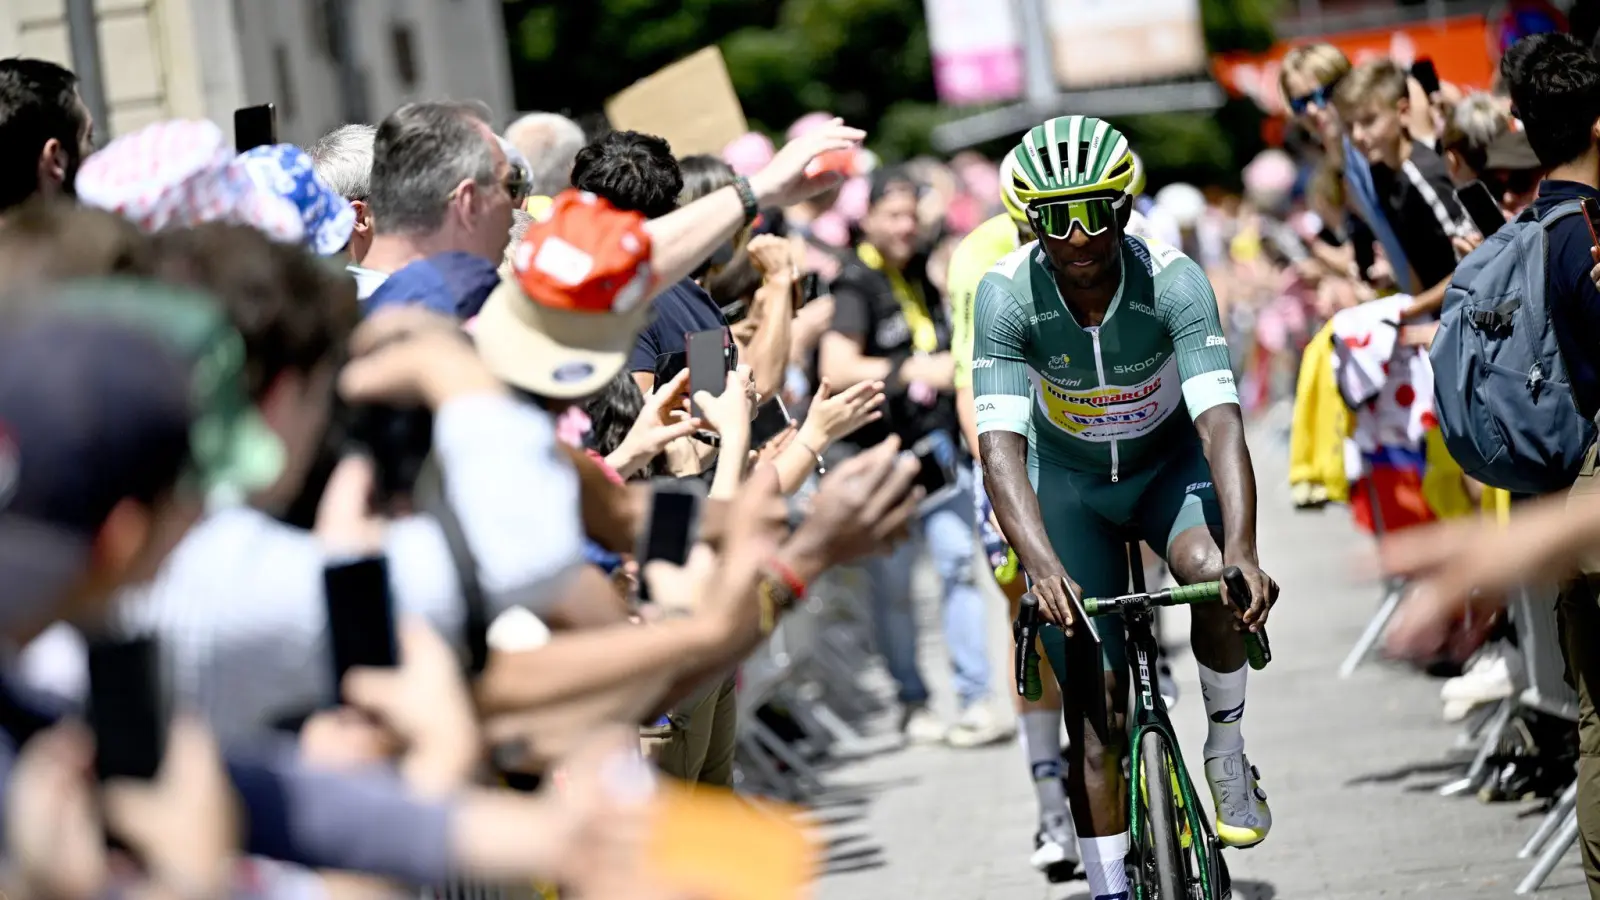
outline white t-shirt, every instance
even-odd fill
[[[356,265],[351,264],[346,266],[346,270],[355,278],[358,288],[358,299],[365,302],[389,277],[390,273],[382,272]]]

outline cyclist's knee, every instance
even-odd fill
[[[1172,542],[1168,550],[1167,561],[1174,577],[1180,584],[1190,584],[1215,580],[1221,577],[1222,563],[1222,552],[1205,527],[1194,527],[1181,532]]]

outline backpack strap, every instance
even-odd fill
[[[1518,221],[1538,221],[1547,231],[1556,222],[1569,216],[1580,213],[1582,209],[1581,201],[1574,200],[1562,202],[1541,215],[1536,214],[1535,207],[1531,205],[1518,217]]]
[[[1467,317],[1470,325],[1480,331],[1498,331],[1511,328],[1514,322],[1514,314],[1521,305],[1521,299],[1513,298],[1502,303],[1491,310],[1472,310]]]
[[[480,674],[485,668],[489,653],[487,638],[490,621],[487,600],[478,576],[478,565],[458,517],[449,501],[441,470],[436,459],[430,456],[419,479],[414,495],[417,507],[435,518],[445,539],[453,561],[464,606],[464,640],[468,654],[468,669],[472,677]]]

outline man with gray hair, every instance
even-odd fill
[[[511,165],[489,125],[488,111],[479,104],[440,101],[408,103],[386,117],[375,131],[368,206],[375,225],[371,244],[360,266],[352,267],[362,300],[372,295],[389,275],[413,263],[447,255],[454,258],[475,257],[495,267],[500,262],[508,240],[513,211],[527,195],[521,171]]]
[[[352,265],[360,266],[373,239],[373,220],[369,203],[371,175],[376,127],[368,124],[347,124],[332,131],[318,140],[308,151],[316,174],[331,187],[352,204],[357,216],[347,251]]]
[[[583,129],[570,119],[555,113],[535,112],[524,115],[508,126],[504,136],[527,158],[531,171],[530,193],[535,196],[553,197],[571,186],[571,173],[576,155],[586,142]]]

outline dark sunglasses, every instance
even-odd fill
[[[1480,178],[1498,199],[1508,193],[1520,196],[1531,192],[1538,185],[1542,173],[1538,170],[1492,170],[1482,174]]]
[[[528,198],[530,191],[530,183],[523,169],[517,165],[512,165],[502,183],[514,206],[519,206]]]
[[[1320,87],[1307,94],[1289,99],[1289,106],[1294,115],[1299,116],[1305,114],[1310,107],[1314,105],[1325,108],[1331,105],[1334,93],[1340,81],[1336,81]]]

